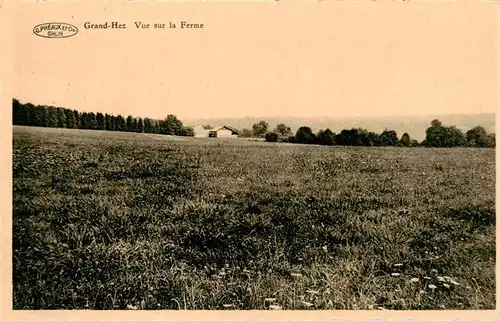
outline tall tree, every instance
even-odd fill
[[[141,133],[144,132],[144,125],[143,120],[140,116],[137,121],[137,131]]]
[[[62,128],[68,127],[67,126],[66,113],[64,108],[58,108],[56,109],[57,121],[57,127]]]
[[[292,136],[292,132],[290,128],[291,127],[286,126],[286,125],[282,123],[277,125],[275,131],[278,135],[285,136]]]
[[[306,126],[301,126],[297,131],[295,136],[296,140],[297,143],[306,144],[313,144],[315,140],[315,136],[312,132],[311,128]]]
[[[66,121],[66,127],[69,128],[77,128],[76,119],[75,121],[75,116],[74,112],[70,109],[65,109]]]
[[[323,130],[318,131],[316,137],[318,144],[323,145],[327,145],[327,146],[331,145],[335,145],[335,135],[328,127],[327,129],[323,131]]]
[[[81,128],[84,129],[88,129],[90,128],[89,121],[88,113],[86,112],[82,112],[80,116],[81,120],[80,122],[81,124]]]
[[[395,146],[398,144],[398,140],[397,133],[393,130],[391,130],[385,129],[380,136],[381,141],[383,146]]]
[[[96,128],[100,130],[104,130],[106,129],[106,125],[104,115],[100,112],[99,111],[96,115],[96,121],[97,125]]]
[[[126,131],[130,131],[129,132],[133,131],[133,118],[130,114],[126,119]]]
[[[138,119],[134,117],[132,124],[132,131],[134,132],[138,132]]]
[[[75,121],[75,122],[76,127],[74,128],[83,128],[82,124],[81,115],[77,110],[73,110]]]
[[[466,132],[466,140],[468,145],[472,147],[490,147],[491,144],[486,131],[482,126],[476,126]]]
[[[126,131],[126,122],[122,115],[118,115],[116,118],[116,124],[115,124],[117,132],[118,131]]]
[[[111,124],[111,117],[107,112],[104,117],[105,127],[106,130],[109,131],[113,130]]]
[[[183,126],[182,122],[174,115],[170,114],[165,119],[165,120],[160,123],[160,132],[161,134],[172,135],[179,135]]]
[[[366,136],[367,136],[368,146],[382,146],[382,142],[379,135],[377,133],[373,132],[368,132]]]
[[[91,129],[97,129],[97,118],[95,113],[93,112],[91,112],[87,114],[88,118],[88,122],[90,130]]]
[[[257,123],[254,124],[252,128],[253,132],[253,135],[256,137],[263,137],[264,135],[267,131],[269,127],[269,125],[266,121],[262,120]]]
[[[47,110],[45,106],[37,106],[37,119],[38,125],[36,126],[44,126],[44,128],[47,124],[46,120],[47,118]]]
[[[153,125],[151,121],[151,119],[147,118],[145,118],[144,121],[144,132],[149,133],[153,133]]]
[[[345,129],[341,131],[338,135],[336,135],[335,141],[337,145],[350,146],[362,146],[363,142],[361,138],[360,132],[364,132],[366,130],[362,129],[353,128],[351,129]]]
[[[25,125],[26,120],[25,119],[23,116],[24,107],[17,99],[13,99],[12,102],[13,111],[12,120],[14,125]]]
[[[466,145],[467,141],[465,136],[462,131],[454,126],[451,126],[446,128],[446,133],[444,145],[443,147],[461,147]]]
[[[496,137],[495,133],[490,133],[489,135],[488,133],[489,147],[494,148],[496,147]]]
[[[45,128],[46,127],[57,127],[58,121],[57,116],[57,109],[53,107],[45,106],[44,107],[44,108],[46,111],[44,123]]]
[[[24,105],[24,107],[26,114],[25,113],[26,120],[25,124],[31,126],[37,126],[36,121],[35,123],[36,113],[36,109],[34,105],[30,103],[28,103]]]
[[[410,145],[411,139],[408,133],[405,132],[402,136],[400,140],[400,145],[404,147],[409,147]]]

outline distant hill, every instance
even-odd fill
[[[454,125],[465,133],[468,130],[476,126],[483,126],[489,134],[495,132],[495,114],[489,113],[487,114],[481,114],[465,115],[461,114],[439,115],[415,116],[392,116],[372,118],[306,118],[284,117],[264,117],[230,118],[199,119],[187,120],[183,121],[187,125],[204,125],[208,124],[213,125],[226,125],[241,129],[246,128],[251,129],[253,124],[261,120],[267,121],[272,129],[278,124],[283,123],[290,127],[294,133],[301,126],[309,126],[315,132],[321,129],[329,128],[337,134],[343,129],[357,128],[361,127],[378,133],[382,132],[385,128],[397,131],[399,137],[406,132],[414,139],[420,141],[425,138],[425,132],[433,119],[438,119],[446,126]]]

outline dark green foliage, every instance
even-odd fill
[[[401,138],[400,143],[401,146],[406,147],[410,147],[411,143],[411,139],[408,133],[404,133]]]
[[[466,139],[468,146],[473,147],[494,147],[495,145],[495,139],[494,134],[490,136],[489,136],[484,128],[480,126],[477,126],[467,131],[466,135]]]
[[[137,120],[137,126],[136,131],[140,133],[144,132],[144,124],[142,118],[139,117]]]
[[[104,117],[105,127],[105,129],[109,131],[114,130],[114,124],[113,117],[106,113]]]
[[[398,143],[398,139],[397,134],[395,131],[386,129],[380,134],[380,138],[382,146],[396,146]]]
[[[43,120],[44,127],[58,127],[57,110],[55,107],[43,106],[44,110],[46,111],[44,121]]]
[[[134,132],[138,132],[138,122],[137,118],[134,118],[133,120],[132,127],[132,131]]]
[[[194,135],[193,128],[182,127],[182,122],[177,119],[175,115],[168,115],[165,121],[158,122],[148,118],[136,118],[130,115],[125,119],[122,115],[114,115],[104,114],[100,112],[95,113],[91,112],[81,112],[65,108],[59,108],[48,106],[35,106],[29,103],[25,104],[20,103],[18,99],[12,99],[13,115],[13,125],[55,127],[77,129],[92,129],[112,131],[126,131],[142,133],[162,133],[171,135],[190,136]]]
[[[336,137],[334,142],[338,145],[351,146],[363,146],[364,142],[363,138],[368,136],[368,134],[366,130],[362,129],[359,129],[353,128],[349,130],[345,129],[340,132]]]
[[[125,131],[127,130],[127,126],[124,118],[120,115],[118,115],[116,119],[116,124],[115,126],[117,131]]]
[[[133,124],[133,120],[134,120],[133,116],[129,115],[126,119],[126,123],[125,127],[126,127],[125,131],[132,132],[134,131]]]
[[[180,132],[180,136],[187,136],[191,137],[194,136],[194,129],[192,127],[188,126],[183,126]]]
[[[75,118],[75,114],[73,110],[69,109],[64,109],[64,112],[66,116],[65,118],[66,120],[66,126],[64,127],[72,129],[78,128],[77,123]]]
[[[76,110],[73,110],[73,112],[75,120],[75,124],[76,128],[83,129],[82,125],[81,124],[81,117],[80,113]]]
[[[144,121],[144,132],[147,133],[153,133],[154,127],[152,122],[151,119],[147,118],[145,118]]]
[[[488,138],[490,146],[490,147],[495,148],[496,146],[496,137],[495,133],[490,133],[489,135],[488,133]]]
[[[243,129],[239,132],[238,137],[252,137],[253,135],[253,131],[249,129],[245,128]]]
[[[326,145],[328,146],[335,145],[335,137],[336,135],[331,130],[327,128],[327,129],[323,131],[321,130],[317,133],[316,138],[317,143],[320,145]]]
[[[174,115],[168,115],[165,119],[165,120],[160,122],[160,134],[171,135],[180,135],[182,131],[183,125],[181,121]]]
[[[280,135],[285,136],[291,136],[292,134],[290,127],[289,127],[284,124],[278,124],[276,127],[275,132]]]
[[[275,132],[267,132],[265,135],[265,140],[268,142],[277,142],[278,140],[278,134]]]
[[[87,114],[88,119],[88,123],[89,129],[97,129],[97,125],[98,125],[97,121],[97,117],[95,113],[93,112],[91,112]]]
[[[104,115],[102,113],[98,112],[96,116],[96,121],[97,125],[96,129],[102,130],[106,130],[106,124]]]
[[[315,136],[310,128],[306,126],[301,126],[297,131],[295,137],[296,142],[302,144],[313,144],[315,141]]]
[[[264,137],[264,136],[267,131],[269,127],[269,124],[265,121],[262,120],[257,123],[254,124],[252,128],[253,136],[256,137]]]
[[[430,127],[426,130],[426,138],[424,143],[422,144],[428,147],[462,147],[466,145],[467,141],[463,133],[458,129],[454,126],[447,127],[442,125],[442,123],[438,120],[433,120]]]
[[[27,116],[23,115],[23,108],[20,103],[17,99],[13,99],[12,103],[13,111],[13,124],[26,125],[26,117]]]

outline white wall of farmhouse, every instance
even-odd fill
[[[197,126],[193,128],[194,130],[194,136],[197,137],[208,137],[208,130],[206,130],[201,126]]]
[[[217,137],[222,137],[220,138],[227,137],[231,137],[233,136],[231,131],[226,129],[221,129],[217,131]]]

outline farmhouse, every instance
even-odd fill
[[[234,138],[238,137],[238,130],[235,128],[228,126],[224,125],[220,126],[216,126],[215,128],[209,129],[205,129],[202,125],[198,125],[193,128],[194,130],[194,136],[197,137],[201,137],[224,138]]]

